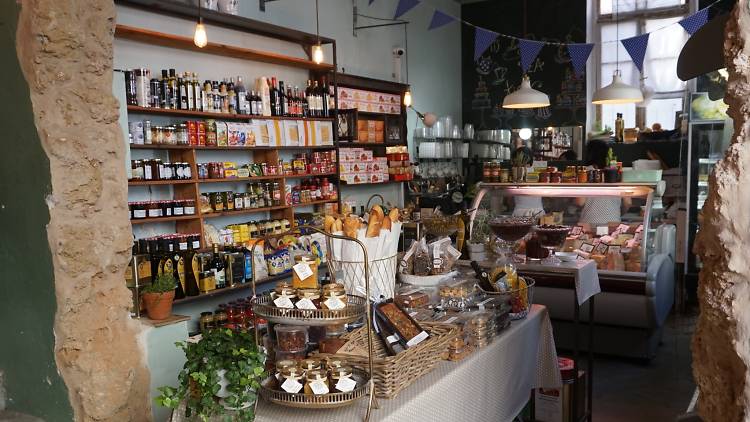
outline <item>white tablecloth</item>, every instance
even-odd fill
[[[600,284],[595,260],[579,260],[581,259],[570,262],[564,262],[554,265],[550,265],[538,263],[533,263],[517,264],[518,271],[545,271],[543,272],[570,274],[574,276],[575,282],[575,287],[578,304],[580,305],[584,303],[593,296],[601,292]]]
[[[371,421],[404,421],[408,422],[429,421],[459,421],[486,422],[510,421],[521,412],[530,395],[532,388],[539,387],[551,388],[560,387],[561,383],[552,329],[547,309],[540,305],[534,305],[526,319],[514,322],[485,348],[478,350],[460,362],[442,362],[432,371],[416,381],[392,400],[378,399],[379,408],[372,411]],[[289,408],[261,401],[258,406],[256,422],[323,422],[342,421],[349,422],[363,420],[368,400],[364,398],[352,405],[344,408],[325,410],[306,410]]]

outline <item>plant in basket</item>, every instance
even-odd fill
[[[186,402],[186,417],[196,416],[205,421],[214,416],[221,416],[228,421],[252,421],[254,417],[254,404],[257,399],[257,391],[265,374],[265,354],[258,349],[253,335],[248,332],[225,329],[215,329],[204,333],[202,338],[196,343],[179,342],[175,344],[185,352],[186,362],[178,377],[179,383],[177,387],[164,386],[158,389],[162,394],[155,399],[159,405],[175,409],[184,401]]]

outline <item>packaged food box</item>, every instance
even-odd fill
[[[215,124],[216,126],[216,146],[228,146],[228,127],[226,122],[217,121]]]

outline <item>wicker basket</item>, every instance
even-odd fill
[[[511,305],[512,309],[510,315],[510,320],[517,320],[525,318],[529,313],[533,300],[533,293],[535,284],[535,280],[530,277],[522,277],[526,283],[526,287],[510,290],[503,292],[492,292],[481,289],[487,296],[501,297],[507,300]]]
[[[418,378],[432,370],[442,360],[442,356],[451,340],[457,336],[460,331],[458,327],[450,324],[430,323],[421,323],[422,327],[430,334],[429,338],[416,346],[408,349],[395,356],[389,356],[379,336],[373,332],[373,377],[375,385],[375,393],[377,397],[389,399],[396,397],[400,392]],[[367,350],[367,338],[364,327],[343,336],[350,341],[334,356],[347,361],[352,365],[366,369],[368,365]],[[365,351],[364,355],[353,355],[346,352],[356,350]]]

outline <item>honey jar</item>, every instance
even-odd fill
[[[327,394],[330,390],[330,385],[327,374],[327,371],[318,369],[306,371],[306,382],[304,388],[305,394],[313,395],[314,394]]]
[[[318,265],[316,257],[313,255],[297,255],[295,258],[295,265],[293,266],[292,277],[292,287],[296,289],[319,289],[318,278]]]

